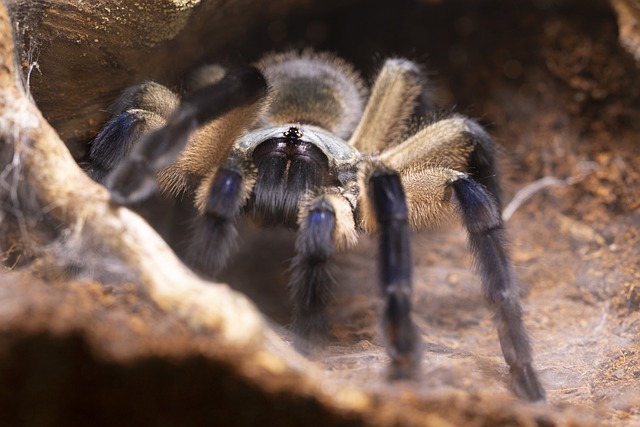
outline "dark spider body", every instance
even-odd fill
[[[325,310],[331,299],[330,259],[354,246],[360,233],[378,233],[378,259],[381,295],[384,301],[381,327],[391,361],[391,378],[414,377],[421,360],[421,337],[411,318],[412,272],[409,231],[434,228],[452,216],[459,216],[469,235],[469,245],[481,275],[485,299],[494,311],[498,335],[516,393],[532,401],[543,400],[545,395],[532,366],[531,346],[522,319],[518,289],[504,241],[494,147],[490,137],[479,124],[456,114],[428,122],[426,112],[420,112],[425,123],[414,132],[409,132],[409,123],[424,101],[425,86],[419,66],[405,59],[387,59],[370,91],[350,65],[332,55],[306,51],[269,55],[252,67],[230,70],[215,65],[201,68],[192,80],[191,90],[181,99],[166,87],[150,82],[127,89],[113,107],[113,116],[91,145],[89,174],[109,188],[114,203],[135,204],[158,190],[168,198],[193,201],[194,224],[187,240],[189,248],[181,254],[186,263],[206,276],[214,276],[224,267],[237,242],[236,219],[246,214],[261,226],[283,226],[297,231],[289,285],[294,307],[292,326],[300,344],[322,342],[329,334]]]

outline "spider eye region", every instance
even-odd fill
[[[300,129],[296,127],[290,127],[287,131],[283,132],[283,136],[286,138],[290,139],[295,140],[301,139],[304,135],[301,129]]]

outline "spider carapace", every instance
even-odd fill
[[[246,214],[262,226],[283,225],[296,231],[295,255],[290,266],[290,290],[294,305],[292,328],[301,343],[322,342],[329,333],[325,307],[331,303],[332,279],[327,269],[330,259],[354,246],[361,233],[377,233],[379,282],[384,305],[382,312],[382,332],[390,359],[391,378],[414,377],[422,356],[420,335],[411,318],[412,272],[409,231],[430,229],[457,214],[468,232],[469,244],[481,277],[485,299],[494,311],[498,335],[516,393],[532,401],[544,400],[545,393],[532,366],[531,346],[522,318],[518,289],[504,241],[494,144],[484,129],[474,121],[456,114],[438,115],[420,109],[425,105],[425,80],[420,66],[408,59],[392,58],[385,61],[370,89],[351,65],[332,54],[307,51],[267,55],[253,67],[227,68],[217,65],[204,66],[194,73],[182,98],[161,84],[149,82],[127,89],[111,109],[113,115],[91,145],[89,173],[111,190],[112,202],[131,205],[156,192],[194,206],[194,226],[188,230],[187,249],[180,254],[185,262],[201,273],[213,277],[224,266],[237,244],[236,219]]]

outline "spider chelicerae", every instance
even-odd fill
[[[352,66],[332,54],[298,51],[267,55],[253,67],[205,66],[194,74],[182,98],[166,87],[151,81],[126,90],[112,108],[113,115],[90,146],[90,175],[110,189],[113,203],[134,205],[158,190],[167,197],[188,201],[194,205],[194,225],[187,233],[188,248],[181,254],[186,263],[207,276],[216,276],[231,255],[237,240],[236,219],[245,214],[261,226],[282,226],[297,230],[296,254],[290,265],[290,291],[294,304],[292,328],[302,342],[319,342],[329,334],[325,310],[330,301],[332,280],[327,269],[330,259],[354,246],[360,233],[378,233],[378,257],[380,286],[383,300],[382,329],[390,360],[391,378],[413,377],[421,359],[421,339],[411,318],[412,272],[409,231],[429,229],[457,214],[468,232],[469,245],[480,272],[485,299],[494,311],[499,339],[516,394],[533,401],[544,400],[545,393],[532,366],[531,346],[523,323],[517,286],[505,246],[493,142],[482,127],[468,118],[454,114],[430,120],[424,106],[425,81],[419,65],[407,59],[386,59],[370,90]],[[416,115],[421,116],[421,126],[415,126]]]

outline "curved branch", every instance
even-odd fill
[[[265,330],[262,318],[251,302],[225,285],[209,283],[200,279],[179,261],[167,245],[144,220],[128,209],[111,205],[107,190],[94,182],[80,169],[63,143],[32,102],[28,99],[16,73],[11,23],[4,5],[0,4],[0,116],[0,136],[3,154],[12,151],[20,163],[22,176],[15,185],[28,186],[51,216],[70,230],[81,228],[84,237],[97,242],[120,261],[156,304],[166,311],[177,315],[195,329],[212,329],[220,333],[223,341],[238,346],[257,346],[264,338]]]

